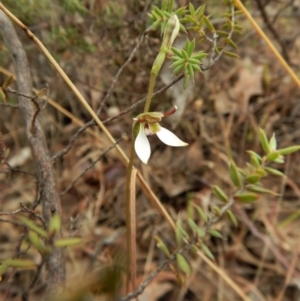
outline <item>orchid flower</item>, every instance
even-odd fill
[[[161,141],[167,145],[176,147],[180,147],[187,146],[188,144],[179,139],[177,136],[167,129],[159,125],[159,123],[163,117],[169,116],[175,113],[177,109],[176,105],[172,111],[166,113],[156,112],[149,112],[143,113],[134,118],[134,124],[133,126],[136,138],[135,141],[134,146],[136,153],[140,159],[144,164],[147,164],[151,154],[150,144],[147,137],[151,135],[156,134]]]

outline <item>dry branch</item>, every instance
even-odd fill
[[[45,222],[48,225],[51,218],[54,213],[61,213],[59,194],[56,187],[55,178],[49,153],[46,142],[45,136],[39,121],[40,116],[36,116],[36,108],[30,100],[22,95],[18,95],[18,103],[19,109],[24,121],[26,135],[32,152],[32,156],[35,163],[38,180],[42,187],[41,194],[42,211]],[[26,95],[32,95],[32,82],[26,55],[21,43],[11,23],[2,11],[0,11],[0,30],[8,50],[12,57],[17,79],[17,90]],[[50,299],[51,294],[59,292],[63,286],[65,278],[65,270],[62,249],[55,249],[52,254],[45,259],[47,274],[46,299]]]

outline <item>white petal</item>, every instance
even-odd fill
[[[156,133],[159,139],[164,143],[170,146],[180,147],[185,146],[189,145],[188,144],[179,139],[177,136],[170,131],[165,128],[161,127],[160,126],[160,131]]]
[[[140,124],[140,130],[135,140],[135,149],[136,153],[140,159],[144,164],[147,164],[151,154],[151,150],[150,145],[145,132],[144,125],[145,124]]]

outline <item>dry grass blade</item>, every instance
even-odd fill
[[[300,86],[300,81],[296,74],[295,73],[290,67],[277,50],[269,39],[258,25],[256,22],[241,2],[240,0],[234,0],[234,1],[236,5],[243,13],[258,33],[260,36],[265,42],[283,67],[292,78],[297,85],[299,88]]]

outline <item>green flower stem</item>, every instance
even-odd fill
[[[148,90],[146,101],[144,109],[144,113],[149,112],[151,102],[155,84],[156,80],[156,78],[165,60],[167,52],[165,48],[165,47],[161,49],[156,58],[153,64],[152,68],[151,73]]]

